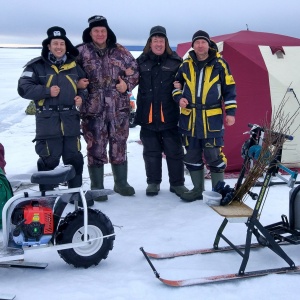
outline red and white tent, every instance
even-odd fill
[[[241,157],[241,148],[244,141],[248,139],[249,135],[242,134],[250,129],[246,125],[252,123],[260,124],[266,120],[270,121],[273,113],[275,112],[285,95],[288,100],[284,110],[285,115],[289,114],[292,115],[300,107],[300,39],[281,35],[261,32],[247,31],[249,30],[213,37],[211,39],[216,42],[219,50],[223,57],[229,64],[232,73],[236,83],[238,107],[236,117],[236,124],[230,127],[226,127],[225,134],[225,143],[224,152],[228,160],[228,164],[227,171],[236,171],[240,170],[243,160]],[[294,140],[285,143],[282,162],[286,164],[290,167],[300,167],[300,129],[294,133]],[[178,44],[177,48],[177,52],[180,56],[185,57],[191,46],[191,42]],[[290,129],[290,134],[300,125],[300,114]]]

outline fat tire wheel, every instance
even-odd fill
[[[107,258],[109,251],[113,249],[113,244],[115,239],[115,235],[110,237],[96,240],[85,246],[61,250],[58,250],[60,257],[67,263],[77,268],[83,267],[84,268],[88,268],[93,265],[98,265],[101,260]],[[67,215],[59,226],[56,238],[56,244],[60,244],[73,243],[83,241],[84,235],[84,228],[83,224],[84,220],[83,209],[79,209]],[[114,228],[109,218],[99,210],[88,208],[88,238],[95,238],[101,236],[112,234],[114,233]]]

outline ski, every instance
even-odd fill
[[[162,278],[152,263],[150,259],[147,255],[142,246],[140,249],[147,261],[152,270],[157,278],[163,283],[169,286],[178,287],[188,286],[195,285],[202,285],[210,283],[214,283],[244,279],[256,277],[265,276],[271,274],[287,274],[300,273],[300,265],[292,267],[288,267],[268,269],[259,270],[247,272],[243,274],[232,273],[226,274],[216,275],[197,278],[178,280],[173,280]]]
[[[166,252],[156,253],[152,253],[145,251],[148,257],[158,259],[162,259],[173,258],[177,257],[193,255],[198,254],[205,254],[222,252],[226,252],[234,250],[236,250],[230,246],[222,246],[224,247],[212,248],[207,248],[188,250],[176,251]],[[250,248],[257,248],[264,247],[258,243],[254,243],[250,245]],[[240,244],[242,245],[236,245],[235,247],[240,250],[245,249],[245,244]]]
[[[160,281],[169,286],[175,287],[179,287],[195,285],[202,285],[212,283],[216,283],[230,281],[238,280],[257,277],[265,276],[271,274],[291,274],[300,272],[300,265],[293,268],[287,267],[271,269],[267,269],[254,271],[246,272],[242,275],[236,274],[237,273],[225,274],[196,278],[192,279],[176,280],[171,280],[162,278],[156,276]]]
[[[8,261],[6,262],[2,262],[0,263],[0,267],[7,267],[24,268],[29,268],[40,269],[44,269],[49,265],[46,263],[33,262],[19,261]]]
[[[0,291],[0,300],[11,300],[15,299],[16,296],[15,295],[2,293]]]

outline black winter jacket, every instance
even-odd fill
[[[23,72],[18,82],[18,92],[21,97],[27,99],[34,100],[37,109],[36,116],[36,140],[66,136],[76,136],[80,135],[80,115],[75,106],[74,98],[77,94],[84,100],[84,90],[77,90],[76,84],[79,79],[85,77],[85,73],[77,63],[76,65],[75,58],[68,55],[65,63],[59,68],[46,59],[41,56],[34,59],[27,63]],[[57,97],[50,97],[50,87],[54,85],[60,86],[60,92]]]
[[[155,55],[151,50],[149,53],[140,55],[137,60],[139,67],[139,74],[140,72],[137,100],[137,109],[135,123],[152,130],[159,131],[176,127],[179,119],[179,107],[172,97],[173,83],[178,69],[182,61],[182,59],[174,51],[170,56],[166,53],[160,56]]]

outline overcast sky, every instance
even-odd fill
[[[55,25],[65,28],[67,35],[75,45],[80,43],[83,30],[88,27],[88,18],[94,15],[102,15],[106,17],[109,25],[116,35],[118,42],[124,45],[145,45],[151,27],[158,25],[166,27],[169,40],[171,46],[177,46],[178,43],[190,41],[194,33],[199,29],[207,31],[210,36],[214,36],[246,30],[248,25],[249,30],[287,35],[300,38],[300,0],[216,0],[212,1],[192,0],[146,0],[82,0],[78,1],[74,0],[0,0],[0,44],[28,44],[41,45],[42,40],[46,38],[47,29]]]

